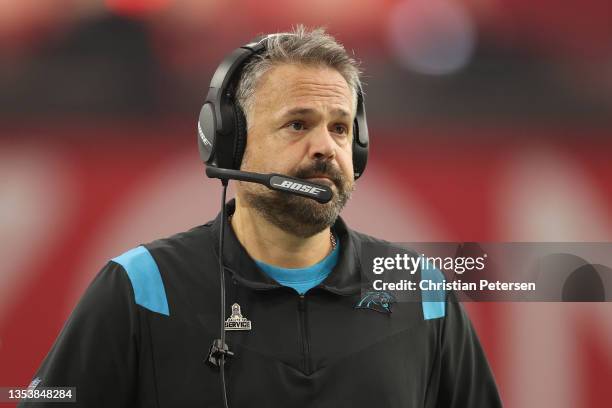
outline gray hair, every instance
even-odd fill
[[[236,101],[248,119],[254,104],[254,94],[259,79],[271,68],[280,64],[290,64],[323,65],[337,70],[344,78],[352,91],[355,103],[357,103],[357,92],[361,85],[359,67],[356,61],[348,55],[344,47],[322,28],[317,28],[309,31],[302,25],[297,25],[290,33],[279,33],[266,39],[266,50],[252,58],[244,67],[236,92]]]

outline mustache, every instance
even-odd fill
[[[298,169],[295,173],[294,176],[301,179],[320,177],[327,177],[335,184],[338,189],[342,189],[345,182],[345,177],[339,168],[327,161],[315,161],[310,166]]]

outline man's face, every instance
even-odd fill
[[[295,235],[308,237],[332,225],[348,199],[354,187],[352,155],[353,119],[355,114],[353,93],[340,73],[330,67],[283,64],[269,69],[259,80],[255,91],[253,108],[249,115],[249,127],[246,149],[240,170],[264,173],[278,173],[330,186],[334,194],[330,202],[321,204],[311,199],[271,190],[256,184],[240,182],[237,189],[237,197],[247,206],[254,208],[267,220],[278,227]]]

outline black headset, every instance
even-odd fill
[[[261,37],[235,50],[224,59],[214,73],[206,99],[200,113],[198,123],[198,144],[201,159],[206,165],[226,169],[232,169],[239,170],[246,144],[247,129],[245,116],[235,99],[235,93],[243,68],[251,57],[262,52],[266,49],[268,39],[279,34],[274,34]],[[353,158],[354,178],[358,179],[364,172],[367,162],[369,146],[369,141],[363,94],[360,84],[357,93],[357,106],[353,129]]]

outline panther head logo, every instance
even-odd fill
[[[385,313],[391,313],[391,304],[397,301],[394,296],[388,292],[382,291],[368,291],[362,298],[355,306],[356,310],[360,308],[374,310],[378,312]]]

